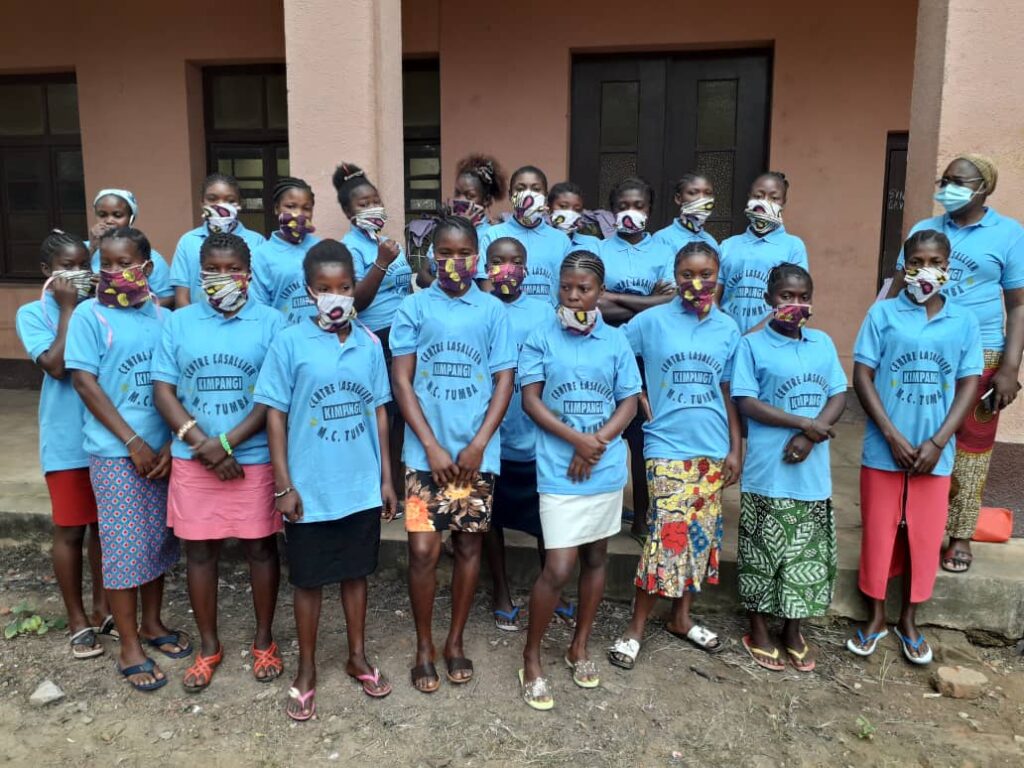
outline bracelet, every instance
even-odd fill
[[[274,499],[276,500],[281,498],[285,496],[294,491],[294,489],[292,486],[288,486],[288,487],[280,491],[274,491]]]
[[[387,274],[388,270],[386,267],[383,267],[375,260],[372,265],[373,266],[377,268],[382,272],[386,274]]]
[[[942,450],[944,450],[944,446],[943,446],[939,444],[932,437],[928,437],[929,441],[937,448],[941,451]]]
[[[124,444],[126,448],[130,447],[131,443],[137,439],[141,439],[139,435],[135,432]]]
[[[219,438],[220,443],[222,447],[229,457],[233,454],[233,449],[229,442],[225,433],[220,433]]]
[[[191,418],[182,425],[176,432],[177,439],[180,441],[184,441],[185,436],[197,423],[196,419]]]

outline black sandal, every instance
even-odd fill
[[[969,570],[973,561],[973,554],[963,550],[953,549],[947,551],[946,555],[942,558],[941,566],[945,571],[953,573],[964,573]]]
[[[447,672],[447,677],[450,682],[457,685],[469,683],[473,679],[474,667],[472,660],[462,657],[446,658]],[[458,677],[453,675],[454,672],[468,671],[470,675],[463,677]]]
[[[413,687],[417,690],[423,693],[432,693],[438,690],[441,682],[434,663],[430,662],[415,667],[411,669],[411,678]],[[424,679],[430,679],[434,682],[428,687],[423,687],[417,684]]]

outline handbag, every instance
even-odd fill
[[[1008,541],[1013,531],[1013,514],[1011,510],[1004,508],[981,507],[976,527],[972,540],[978,542],[1002,543]]]

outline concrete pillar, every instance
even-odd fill
[[[308,180],[317,195],[316,224],[320,236],[340,237],[349,227],[337,203],[330,176],[340,161],[352,161],[364,169],[381,193],[390,218],[385,232],[395,239],[401,239],[404,219],[401,0],[284,0],[285,41],[287,65],[289,141],[292,174]]]
[[[1024,92],[1019,73],[1024,70],[1024,18],[1018,0],[919,0],[904,222],[905,230],[921,219],[939,212],[932,202],[935,180],[954,155],[972,151],[992,157],[1001,173],[997,191],[989,201],[1002,214],[1024,221]],[[1024,400],[1020,399],[1003,414],[999,434],[999,441],[1024,442]]]

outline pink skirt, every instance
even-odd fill
[[[167,509],[168,526],[183,540],[260,539],[278,532],[282,529],[281,515],[274,508],[274,478],[271,464],[243,465],[245,477],[223,482],[198,461],[176,459],[172,461]]]
[[[947,517],[950,477],[930,475],[910,476],[902,472],[883,471],[862,466],[860,479],[862,523],[863,529],[860,559],[859,584],[861,591],[870,598],[885,600],[888,579],[903,573],[905,566],[905,552],[909,550],[911,577],[910,599],[912,603],[925,602],[931,597],[939,565],[940,553]],[[906,522],[905,528],[899,525],[904,518]]]

